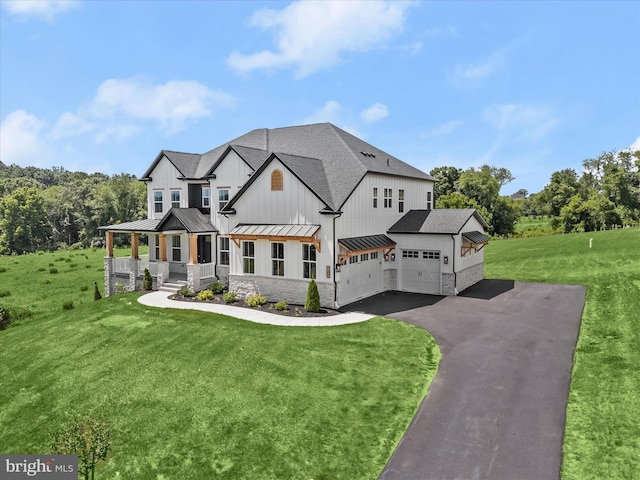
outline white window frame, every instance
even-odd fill
[[[398,212],[403,214],[404,210],[404,200],[405,190],[403,189],[399,189],[398,194]]]
[[[180,208],[181,206],[181,191],[179,190],[174,189],[170,191],[171,208]],[[178,200],[174,200],[174,195],[177,199]]]
[[[373,187],[372,194],[372,200],[373,198],[372,207],[375,209],[379,208],[378,207],[378,187]]]
[[[229,266],[230,254],[230,238],[225,236],[219,236],[219,265]]]
[[[181,262],[181,236],[179,235],[172,235],[172,261],[175,262]]]
[[[311,244],[306,244],[302,243],[302,248],[303,278],[314,279],[316,278],[317,272],[316,264],[317,260],[317,251],[315,245]]]
[[[202,208],[210,208],[210,193],[211,189],[207,186],[208,187],[202,187],[201,192],[201,202]]]
[[[218,188],[218,211],[219,211],[223,210],[226,205],[229,201],[230,195],[230,189],[225,187],[226,188]],[[226,200],[222,198],[223,191],[224,192],[226,192]]]
[[[285,242],[272,242],[271,245],[271,255],[272,265],[271,272],[272,276],[276,276],[285,277]]]
[[[427,210],[430,210],[432,207],[432,193],[431,191],[427,191]]]
[[[242,254],[243,274],[255,274],[255,242],[251,241],[242,241]]]
[[[370,255],[371,260],[374,260],[379,258],[379,252],[377,251],[373,251],[375,252],[371,252]]]
[[[158,190],[154,191],[154,213],[163,213],[163,191],[161,190]]]
[[[392,208],[393,189],[391,188],[384,188],[384,209],[388,209]]]

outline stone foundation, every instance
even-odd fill
[[[229,266],[223,266],[217,265],[216,268],[216,274],[219,281],[223,283],[226,286],[230,285],[229,284]]]
[[[104,277],[105,293],[105,297],[107,297],[115,294],[115,288],[113,280],[113,268],[114,257],[104,257]]]
[[[158,287],[161,287],[169,278],[170,273],[169,268],[169,262],[165,261],[157,261],[157,269],[156,282]]]
[[[385,269],[383,272],[383,291],[389,291],[389,290],[393,291],[398,290],[397,275],[397,269]]]
[[[298,280],[292,279],[243,275],[235,275],[231,274],[229,277],[229,290],[237,293],[239,298],[245,298],[254,293],[258,293],[266,297],[267,301],[274,302],[284,300],[291,304],[304,305],[310,280],[302,279]],[[322,308],[334,308],[334,287],[332,282],[316,282],[320,296]]]
[[[129,262],[129,276],[127,284],[125,286],[125,291],[132,292],[138,290],[137,286],[138,282],[138,276],[137,274],[139,270],[140,264],[140,259],[131,258]]]
[[[484,278],[484,265],[485,264],[481,263],[470,267],[462,271],[457,273],[457,289],[458,293],[475,284],[480,281]]]
[[[197,292],[201,290],[200,269],[200,264],[187,264],[187,283],[189,287],[193,292]]]
[[[455,288],[455,274],[451,273],[443,273],[441,276],[441,294],[451,296],[456,295]]]

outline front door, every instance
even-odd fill
[[[197,255],[198,259],[198,263],[212,263],[212,252],[211,235],[198,235],[198,250]]]

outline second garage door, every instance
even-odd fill
[[[404,291],[429,294],[441,294],[441,282],[440,251],[410,250],[402,250],[400,262],[400,289]]]

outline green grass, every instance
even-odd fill
[[[522,216],[516,226],[516,233],[525,236],[537,236],[545,234],[552,234],[553,230],[551,226],[551,217],[541,217],[543,216],[530,217]]]
[[[61,261],[53,282],[31,293],[30,282],[51,277],[48,272],[36,273],[38,267],[53,261],[49,255],[0,258],[0,280],[13,295],[2,299],[33,309],[33,317],[0,333],[0,453],[46,453],[51,430],[71,415],[95,411],[111,423],[113,451],[97,473],[96,478],[149,479],[372,479],[378,476],[407,427],[435,373],[440,354],[431,336],[423,330],[403,323],[381,318],[359,324],[327,328],[294,328],[266,326],[208,313],[146,308],[136,301],[138,294],[121,295],[93,302],[93,287],[82,293],[80,287],[101,280],[102,251],[87,259],[76,254],[71,262]],[[64,301],[73,301],[74,310],[62,310]],[[94,262],[95,268],[84,268],[84,261]],[[32,268],[33,276],[19,273]]]
[[[485,275],[489,278],[502,278],[522,281],[579,284],[588,285],[588,292],[580,334],[575,354],[564,441],[562,475],[563,480],[614,479],[632,479],[640,478],[640,332],[640,229],[626,229],[622,230],[518,239],[492,242],[485,249]],[[593,239],[593,247],[589,249],[589,239]]]

